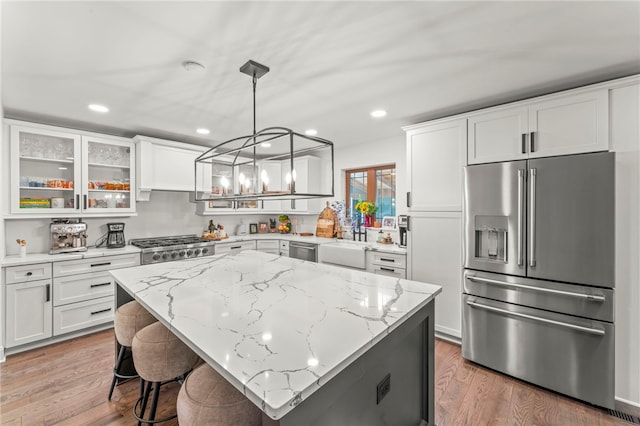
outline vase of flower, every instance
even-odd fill
[[[364,220],[364,227],[372,227],[373,223],[374,215],[378,209],[373,202],[359,200],[354,207],[357,212],[361,214]]]
[[[364,216],[364,226],[367,227],[372,227],[372,215],[366,214]]]

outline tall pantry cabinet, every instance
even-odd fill
[[[408,278],[442,286],[442,293],[438,297],[435,314],[435,329],[442,336],[446,336],[459,340],[461,336],[462,196],[462,179],[463,167],[466,163],[467,118],[440,120],[404,127],[407,139],[407,163],[408,183],[407,204],[409,214],[408,253]]]

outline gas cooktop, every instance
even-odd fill
[[[205,256],[209,256],[214,254],[214,242],[194,235],[181,235],[179,236],[171,236],[136,239],[130,241],[131,245],[141,248],[141,264],[157,263]]]

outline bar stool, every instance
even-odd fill
[[[116,312],[114,320],[114,328],[116,339],[120,345],[120,349],[118,355],[113,371],[113,377],[108,396],[108,400],[112,399],[112,395],[118,379],[126,379],[137,378],[138,374],[132,375],[125,375],[121,374],[120,370],[126,355],[131,353],[132,341],[136,332],[151,324],[157,320],[136,301],[131,301],[119,307]]]
[[[225,426],[230,425],[257,426],[262,425],[262,415],[260,409],[207,364],[202,364],[196,368],[188,376],[180,389],[177,400],[177,412],[179,424],[192,425]]]
[[[160,323],[156,322],[138,331],[133,339],[132,348],[134,363],[141,379],[147,384],[133,408],[133,413],[140,425],[142,422],[151,424],[163,422],[176,418],[176,414],[156,421],[155,417],[160,390],[162,385],[184,378],[195,366],[199,362],[199,357],[181,341],[166,327]],[[152,386],[154,391],[148,420],[143,419]],[[140,411],[136,411],[140,405]]]

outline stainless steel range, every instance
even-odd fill
[[[165,262],[205,256],[210,256],[214,254],[214,242],[194,235],[183,235],[179,236],[172,236],[137,239],[131,239],[130,244],[141,249],[141,264],[149,264]]]

